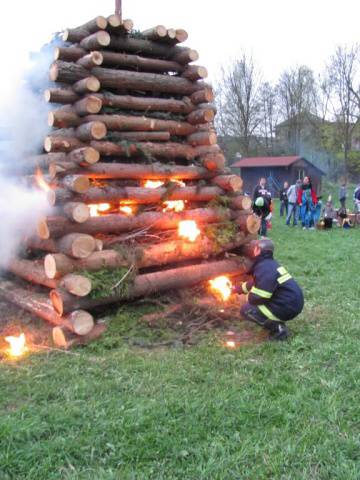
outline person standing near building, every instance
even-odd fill
[[[360,213],[360,184],[358,184],[355,189],[354,191],[353,198],[355,206],[356,213]]]
[[[316,208],[318,201],[315,191],[313,190],[310,177],[306,176],[303,180],[301,187],[298,192],[298,203],[300,207],[300,213],[303,229],[314,229],[315,218]]]
[[[285,180],[282,191],[281,189],[280,192],[280,196],[279,194],[280,202],[280,217],[283,217],[285,211],[285,215],[287,218],[288,214],[288,199],[287,192],[289,188],[289,183],[286,181]]]
[[[346,181],[343,181],[339,189],[339,198],[340,204],[342,209],[346,209],[347,190]]]
[[[266,179],[265,177],[261,177],[259,181],[259,183],[255,188],[253,194],[253,201],[255,202],[258,197],[261,197],[270,196],[271,199],[271,195],[270,193],[266,188]]]
[[[261,218],[261,227],[259,231],[259,235],[266,236],[267,232],[267,223],[268,219],[271,214],[272,207],[271,202],[271,194],[266,188],[266,177],[260,177],[259,184],[255,187],[253,195],[253,212]]]
[[[293,226],[296,226],[298,223],[299,214],[298,201],[298,192],[301,186],[301,180],[297,180],[295,184],[291,185],[287,191],[288,203],[288,212],[286,220],[286,225],[290,225],[291,221],[292,217],[293,219]]]

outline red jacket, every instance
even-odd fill
[[[299,205],[302,204],[302,200],[303,190],[304,192],[303,188],[300,188],[298,191],[298,198],[297,200]],[[318,200],[315,192],[312,188],[311,190],[311,195],[313,203],[316,204],[318,203]]]

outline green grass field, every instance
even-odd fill
[[[74,479],[109,480],[221,480],[245,479],[300,480],[358,480],[360,476],[360,341],[359,248],[360,230],[321,232],[287,228],[276,219],[270,235],[276,242],[278,258],[301,284],[305,292],[306,304],[303,314],[288,325],[294,334],[290,341],[276,344],[268,342],[228,351],[210,335],[198,345],[190,348],[167,348],[152,350],[131,347],[125,336],[142,334],[137,322],[140,313],[133,307],[118,313],[104,339],[72,354],[53,353],[32,355],[17,364],[1,363],[0,368],[0,479],[33,480]]]

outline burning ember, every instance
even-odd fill
[[[179,236],[188,240],[192,242],[194,242],[200,234],[201,233],[197,226],[196,222],[192,220],[187,220],[185,221],[180,221],[178,227],[178,232]]]
[[[232,292],[232,284],[228,277],[224,276],[220,276],[210,281],[209,282],[211,290],[213,290],[216,295],[220,297],[223,301],[227,301],[230,297]]]
[[[186,185],[185,183],[179,180],[173,179],[171,179],[171,182],[175,183],[181,187],[185,187]]]
[[[120,212],[125,214],[128,215],[132,215],[133,213],[133,211],[131,207],[129,206],[120,206],[119,209]]]
[[[164,203],[165,209],[164,207],[163,212],[173,211],[176,212],[180,212],[184,210],[185,208],[185,202],[182,200],[178,200],[176,201],[165,201]]]
[[[145,188],[151,188],[153,189],[158,188],[164,185],[164,183],[163,181],[159,181],[147,180],[144,185]]]
[[[40,189],[41,189],[46,192],[48,192],[52,189],[51,188],[47,183],[44,178],[41,170],[39,169],[41,168],[37,168],[35,176],[36,182]]]
[[[90,216],[93,217],[100,216],[100,214],[105,212],[109,210],[111,207],[111,205],[107,203],[103,203],[101,204],[89,204],[88,206],[90,210]]]
[[[27,350],[26,343],[26,339],[24,333],[23,333],[18,337],[13,336],[9,336],[5,337],[5,339],[9,344],[10,346],[8,350],[9,355],[13,357],[19,357],[23,355]]]
[[[233,340],[228,340],[225,342],[225,346],[231,349],[237,348],[236,347],[236,342]]]

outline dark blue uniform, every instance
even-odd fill
[[[301,313],[304,305],[304,299],[302,291],[297,283],[287,271],[284,267],[280,266],[273,258],[272,252],[264,252],[255,258],[253,266],[250,272],[254,279],[242,284],[236,291],[248,294],[248,302],[242,307],[241,312],[244,318],[254,321],[264,327],[271,331],[275,331],[281,323],[292,319]]]

